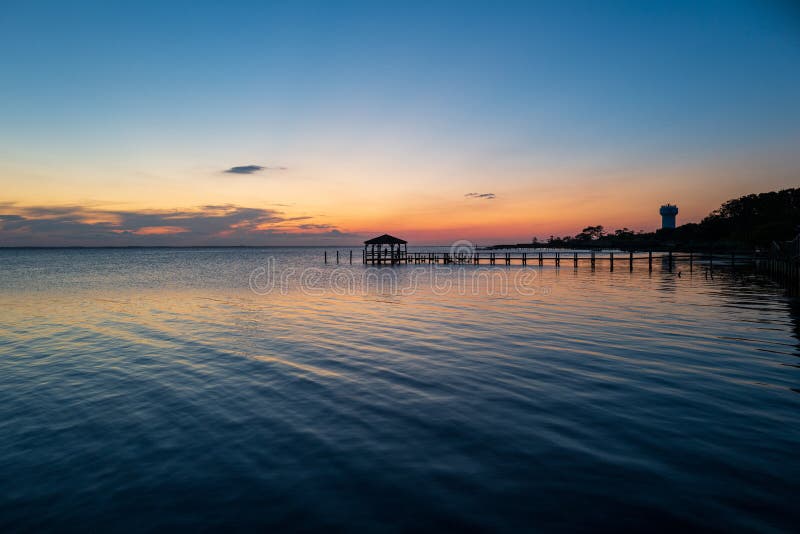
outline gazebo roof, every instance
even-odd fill
[[[378,237],[368,240],[363,243],[366,245],[373,245],[396,244],[407,244],[407,241],[398,238],[387,234],[385,234]]]

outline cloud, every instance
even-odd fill
[[[149,226],[145,227],[142,227],[131,233],[138,235],[166,235],[182,233],[188,232],[189,230],[185,228],[176,226]]]
[[[287,170],[287,168],[282,166],[269,167],[265,166],[250,164],[252,165],[235,166],[223,171],[224,173],[237,174],[254,174],[262,171],[269,170],[276,170],[280,171]]]
[[[327,224],[303,224],[298,226],[298,228],[305,230],[319,229],[326,230],[332,229],[335,228],[331,225]]]
[[[332,225],[310,221],[310,216],[287,217],[283,212],[272,209],[246,207],[234,205],[208,205],[190,209],[129,211],[121,210],[106,210],[81,206],[44,206],[20,207],[10,204],[0,204],[0,244],[7,246],[116,246],[161,245],[195,246],[202,245],[262,245],[280,241],[290,244],[297,241],[307,243],[316,239],[326,239],[332,237],[360,237],[342,231]]]
[[[492,200],[496,198],[496,195],[493,193],[479,193],[471,192],[473,193],[468,193],[464,195],[467,198],[479,199]]]
[[[258,165],[245,165],[243,166],[235,166],[228,169],[224,171],[225,173],[240,174],[253,174],[261,171],[265,169],[265,167]]]

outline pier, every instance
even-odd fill
[[[783,242],[774,242],[764,258],[760,258],[758,262],[759,269],[764,272],[771,278],[786,288],[790,295],[800,295],[800,234],[794,240]]]
[[[652,271],[654,259],[660,262],[670,271],[677,262],[688,262],[691,271],[695,263],[705,262],[713,268],[714,261],[731,266],[753,263],[763,258],[754,252],[748,251],[743,252],[731,251],[723,253],[707,252],[637,251],[560,250],[553,249],[525,251],[463,250],[455,250],[407,251],[407,241],[384,233],[384,235],[365,241],[362,253],[362,263],[368,265],[435,264],[530,266],[552,265],[560,268],[563,262],[577,268],[582,264],[595,268],[602,262],[612,271],[616,268],[627,268],[632,272],[635,265],[647,264],[648,270]],[[340,264],[340,251],[335,251],[335,262]],[[324,263],[329,263],[328,252],[324,251]],[[349,250],[349,263],[353,264],[353,252]]]
[[[486,250],[456,251],[450,250],[408,251],[406,241],[386,234],[365,242],[361,262],[366,265],[398,265],[421,264],[459,265],[536,266],[572,267],[577,270],[581,266],[593,269],[626,270],[633,272],[635,268],[645,268],[651,273],[654,269],[654,263],[658,263],[662,270],[672,272],[678,263],[690,272],[700,265],[712,272],[715,265],[731,268],[738,266],[753,266],[786,287],[790,294],[800,295],[800,236],[791,241],[774,245],[770,251],[648,251],[535,249],[527,251],[506,251]],[[324,263],[354,263],[353,249],[348,249],[345,257],[337,250],[329,256],[328,250],[323,252]]]
[[[409,251],[404,247],[396,247],[379,250],[365,249],[362,253],[361,263],[368,265],[398,265],[421,264],[457,265],[535,266],[574,267],[604,268],[612,271],[622,269],[632,271],[637,267],[643,267],[652,272],[655,262],[671,272],[678,263],[688,264],[689,272],[697,265],[702,264],[713,268],[714,264],[730,266],[745,265],[752,265],[766,258],[752,252],[717,252],[623,251],[570,251],[544,250],[525,252],[509,252],[485,251],[457,252],[433,250],[429,251]],[[331,255],[324,251],[324,263],[341,263],[344,256],[338,251]],[[353,264],[353,254],[351,249],[345,260]]]
[[[715,266],[733,268],[740,266],[751,266],[786,288],[790,295],[800,295],[800,240],[797,239],[780,248],[764,252],[742,251],[729,252],[701,251],[676,252],[666,251],[589,251],[545,250],[525,252],[504,252],[490,251],[456,252],[435,250],[427,251],[408,251],[405,246],[373,251],[367,250],[362,251],[361,263],[368,265],[382,265],[435,264],[441,265],[544,266],[600,269],[633,271],[640,268],[653,272],[655,264],[659,264],[662,270],[672,272],[679,263],[690,273],[700,266],[713,272]],[[348,249],[346,257],[338,251],[330,255],[326,250],[323,254],[324,263],[354,263],[353,251]]]

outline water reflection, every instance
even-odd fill
[[[796,355],[800,358],[800,299],[796,298],[788,299],[789,313],[793,327],[793,334],[797,342]]]
[[[318,251],[245,249],[236,251],[1,251],[0,293],[0,528],[39,529],[88,524],[105,529],[237,526],[241,528],[395,528],[502,529],[651,528],[791,528],[800,520],[795,505],[800,469],[792,456],[800,444],[799,305],[770,283],[742,270],[717,269],[713,279],[677,263],[674,270],[635,268],[534,267],[529,293],[488,291],[496,274],[510,284],[520,267],[484,269],[468,266],[417,273],[405,266],[386,269],[396,275],[388,287],[368,283],[366,291],[325,291],[337,268],[364,274],[364,266],[320,266]],[[274,256],[279,273],[318,267],[322,292],[309,292],[287,281],[286,290],[260,294],[249,289],[250,273]],[[449,280],[449,292],[436,289]]]

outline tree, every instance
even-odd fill
[[[619,229],[615,230],[614,234],[615,238],[622,239],[628,239],[633,237],[634,236],[634,232],[626,227],[622,228],[624,229]]]
[[[596,240],[601,238],[605,235],[604,228],[601,224],[596,226],[589,226],[583,229],[580,234],[576,235],[575,239],[579,241],[587,241]]]
[[[705,240],[724,240],[766,245],[773,241],[789,240],[797,234],[800,221],[800,187],[765,193],[748,195],[727,201],[718,209],[714,211],[700,223],[700,233]]]

